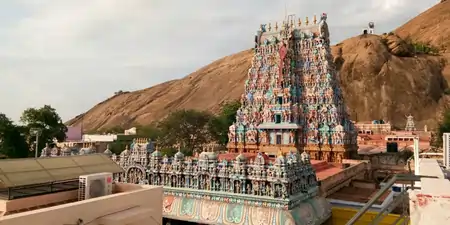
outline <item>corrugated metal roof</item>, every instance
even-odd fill
[[[122,168],[105,155],[101,154],[89,154],[91,155],[70,156],[60,157],[38,158],[14,159],[0,160],[0,188],[6,188],[46,183],[67,180],[76,179],[81,175],[105,172],[118,173],[123,172]]]

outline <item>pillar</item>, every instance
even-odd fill
[[[414,163],[415,175],[420,175],[420,166],[419,161],[420,163],[419,142],[419,137],[414,137],[414,146],[413,144],[414,150]]]

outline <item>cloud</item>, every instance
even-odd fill
[[[361,32],[361,28],[371,21],[375,21],[377,32],[388,32],[437,2],[426,0],[371,0],[367,1],[347,0],[337,1],[327,0],[305,1],[234,0],[222,1],[198,0],[189,1],[159,0],[61,0],[55,1],[43,0],[0,1],[0,27],[0,111],[17,120],[24,109],[28,107],[39,107],[45,104],[52,104],[65,120],[85,111],[97,103],[109,97],[117,90],[134,90],[148,87],[175,78],[180,78],[221,57],[252,47],[253,35],[261,23],[280,21],[288,14],[295,14],[303,18],[324,12],[328,13],[333,43],[337,42]]]

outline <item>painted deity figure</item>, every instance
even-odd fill
[[[47,157],[49,156],[51,152],[51,148],[50,148],[48,143],[46,143],[46,145],[41,151],[41,156],[39,157]]]
[[[228,132],[229,141],[230,143],[235,142],[236,134],[236,125],[234,122],[229,128],[229,134]]]

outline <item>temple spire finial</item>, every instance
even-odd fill
[[[316,15],[314,15],[314,19],[313,20],[314,24],[317,24],[317,19]]]
[[[298,26],[300,27],[302,23],[300,17],[298,20]]]
[[[278,29],[278,22],[276,22],[275,25],[274,29],[275,27],[275,31],[279,30]]]
[[[305,25],[309,25],[309,18],[307,16],[305,20]]]

